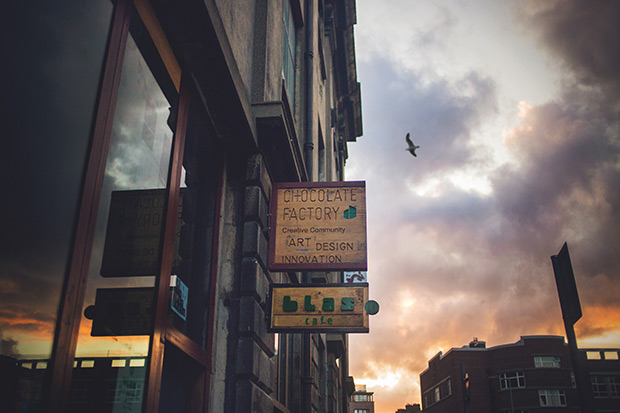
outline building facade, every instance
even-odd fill
[[[620,413],[620,349],[602,349],[588,348],[579,350],[580,361],[584,372],[585,382],[590,384],[589,392],[590,402],[594,412],[607,412]]]
[[[354,383],[348,372],[348,343],[346,334],[274,334],[267,331],[268,293],[270,283],[343,282],[341,272],[270,272],[267,265],[270,196],[273,182],[343,181],[348,144],[362,135],[360,88],[356,73],[353,29],[355,22],[355,0],[70,0],[57,4],[42,1],[20,2],[4,13],[3,46],[9,82],[2,98],[7,160],[2,166],[5,177],[0,285],[0,410],[10,412],[140,412],[347,412]]]
[[[355,385],[355,392],[351,396],[351,401],[350,408],[352,413],[374,413],[374,392],[367,391],[366,385]]]
[[[560,336],[522,336],[517,343],[486,348],[485,342],[474,339],[468,346],[450,349],[445,355],[440,352],[429,361],[429,367],[420,374],[423,411],[436,412],[511,412],[528,413],[541,411],[582,412],[568,346]],[[581,349],[580,353],[587,379],[595,391],[586,402],[593,412],[620,412],[620,394],[618,384],[620,369],[617,349]]]

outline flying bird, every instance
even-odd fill
[[[420,146],[415,145],[410,138],[410,133],[407,133],[406,136],[406,141],[408,145],[408,148],[405,149],[410,152],[414,157],[418,157],[417,156],[415,152]]]

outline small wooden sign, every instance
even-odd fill
[[[273,187],[271,207],[269,269],[273,271],[314,271],[367,270],[366,207],[365,182],[307,182],[305,183],[276,183]]]
[[[271,317],[269,330],[273,332],[282,332],[286,333],[295,332],[320,333],[334,332],[343,333],[367,333],[369,329],[369,317],[365,309],[365,305],[368,300],[368,284],[358,283],[353,286],[340,284],[303,285],[275,284],[271,286]]]

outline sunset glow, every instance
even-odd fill
[[[517,342],[521,335],[565,335],[550,257],[568,242],[584,315],[575,326],[579,347],[620,347],[620,261],[618,257],[620,204],[616,189],[620,186],[620,122],[618,108],[620,57],[607,45],[617,43],[619,28],[611,20],[620,6],[613,2],[587,3],[556,1],[467,2],[435,1],[410,2],[361,0],[357,2],[356,48],[359,78],[363,89],[364,137],[350,147],[346,178],[367,181],[370,296],[381,304],[381,312],[371,318],[370,334],[351,336],[351,375],[374,393],[376,413],[392,413],[407,404],[420,403],[419,376],[434,355],[467,345],[475,336],[493,346]],[[409,132],[418,148],[415,159],[405,151],[405,134]]]

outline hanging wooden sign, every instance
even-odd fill
[[[305,183],[276,183],[273,187],[271,206],[269,268],[273,271],[314,271],[367,270],[366,208],[365,182],[307,182]]]
[[[298,332],[321,333],[328,332],[351,333],[365,333],[369,331],[369,320],[367,308],[368,298],[368,284],[358,283],[353,286],[340,284],[320,284],[304,285],[276,284],[271,286],[271,317],[269,330],[273,332]]]

